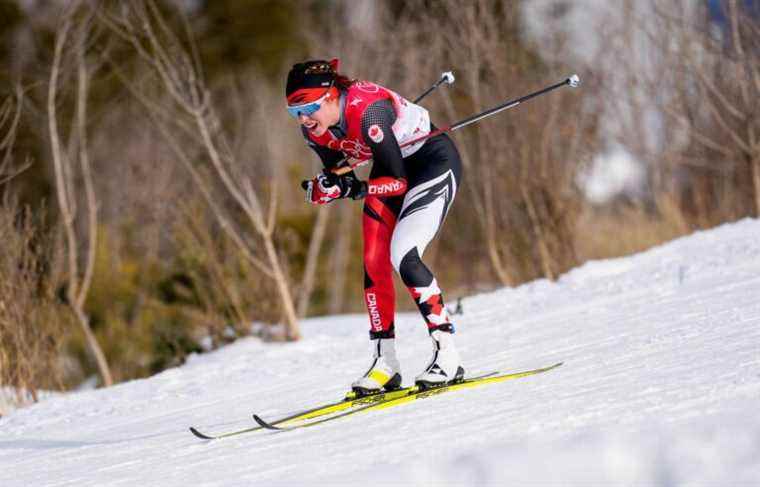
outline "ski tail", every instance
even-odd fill
[[[267,422],[261,418],[261,417],[256,414],[253,414],[253,418],[256,423],[260,426],[265,429],[277,431],[280,431],[288,429],[287,427],[279,427]]]
[[[207,435],[202,433],[195,428],[190,426],[189,430],[190,430],[192,434],[201,439],[208,440],[218,439],[217,438],[217,437]]]

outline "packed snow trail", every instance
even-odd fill
[[[587,264],[563,276],[558,282],[540,281],[463,300],[464,313],[456,319],[458,347],[469,372],[530,369],[562,361],[565,365],[549,373],[466,391],[458,391],[391,409],[362,414],[284,434],[264,430],[216,441],[202,441],[187,432],[191,424],[212,432],[252,427],[251,413],[274,417],[340,398],[369,362],[365,315],[306,319],[302,342],[267,345],[249,338],[148,379],[53,398],[0,419],[0,486],[74,486],[159,485],[163,486],[306,485],[523,485],[527,483],[577,485],[594,483],[660,485],[760,485],[760,221],[746,220],[683,238],[635,256]],[[423,322],[414,314],[400,314],[396,323],[399,354],[406,383],[426,365],[431,348]]]

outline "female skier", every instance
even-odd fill
[[[395,348],[394,321],[395,299],[391,265],[399,274],[423,316],[432,339],[433,355],[429,365],[414,381],[421,387],[434,387],[461,380],[464,372],[453,338],[454,328],[447,313],[437,281],[421,258],[426,248],[441,227],[460,184],[461,162],[456,146],[445,133],[408,146],[401,145],[435,130],[425,109],[408,101],[392,91],[371,82],[354,80],[338,73],[338,59],[330,61],[318,60],[295,64],[289,72],[286,85],[287,111],[299,121],[305,141],[320,157],[325,170],[303,184],[308,202],[321,205],[342,198],[364,199],[363,221],[364,295],[369,315],[372,362],[367,372],[351,385],[353,390],[359,396],[400,388],[402,380]],[[353,172],[338,176],[333,172],[347,157],[356,160],[373,160],[369,181],[359,180]]]

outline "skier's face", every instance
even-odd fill
[[[340,105],[337,98],[330,98],[322,104],[318,110],[310,115],[300,114],[298,117],[299,123],[302,125],[314,135],[318,137],[324,134],[328,127],[337,124],[340,120]]]

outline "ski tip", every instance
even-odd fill
[[[253,418],[256,423],[263,428],[276,431],[280,431],[282,429],[272,425],[264,420],[256,414],[253,414]]]
[[[212,437],[211,437],[204,434],[200,432],[196,429],[194,427],[190,427],[189,430],[190,430],[192,434],[201,439],[208,440],[212,440],[216,438]]]

